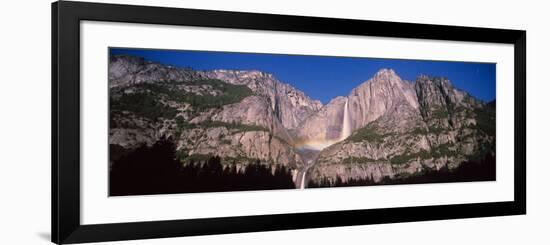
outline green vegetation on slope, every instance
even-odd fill
[[[441,127],[433,126],[429,126],[428,129],[429,133],[435,134],[437,135],[442,133],[447,130],[446,129]]]
[[[429,159],[431,156],[432,155],[428,152],[424,150],[421,150],[421,151],[413,153],[411,153],[407,152],[401,155],[393,156],[390,160],[391,163],[394,164],[402,164],[406,163],[411,160],[414,159],[418,158],[423,159]]]
[[[440,106],[436,107],[431,111],[431,115],[433,118],[440,119],[448,118],[449,117],[449,113],[448,110],[443,107],[438,107]]]
[[[390,136],[388,135],[380,134],[373,128],[369,125],[366,126],[357,130],[350,136],[346,139],[347,141],[354,142],[368,141],[369,142],[378,143],[382,142],[385,137]]]
[[[219,127],[224,127],[230,130],[235,128],[237,132],[259,131],[264,131],[269,132],[269,129],[266,128],[261,126],[244,124],[240,123],[230,123],[218,121],[205,121],[198,124],[194,124],[198,127],[210,128]]]
[[[403,164],[408,162],[411,160],[419,158],[422,159],[438,158],[446,156],[449,157],[457,155],[457,152],[452,148],[452,144],[447,143],[445,144],[441,144],[437,146],[432,148],[430,151],[422,150],[418,152],[413,153],[409,152],[405,152],[405,153],[401,155],[394,156],[389,160],[393,164]]]
[[[138,84],[134,86],[137,92],[131,93],[122,93],[118,96],[111,94],[110,105],[111,111],[115,110],[122,111],[130,111],[139,116],[154,120],[160,117],[171,119],[175,117],[177,113],[176,109],[162,103],[172,101],[180,103],[190,103],[196,111],[203,111],[210,108],[220,108],[224,105],[236,103],[253,94],[251,90],[245,85],[232,85],[219,80],[209,79],[211,80],[202,80],[178,82],[169,82],[147,83]],[[201,94],[185,91],[182,87],[196,86],[204,90]],[[219,92],[216,94],[209,94],[214,91]]]
[[[120,98],[116,99],[111,98],[110,103],[110,111],[130,111],[134,113],[138,116],[144,117],[149,119],[154,120],[160,117],[167,118],[173,118],[177,115],[177,110],[164,104],[160,102],[155,94],[148,92],[141,92],[139,93],[127,94],[123,94]]]
[[[194,154],[188,155],[185,150],[180,150],[176,152],[177,158],[180,162],[191,163],[191,162],[198,163],[205,162],[214,157],[217,157],[213,154]],[[236,155],[238,156],[232,157],[228,156],[220,157],[221,163],[226,164],[243,163],[252,164],[260,162],[267,162],[261,160],[257,158],[252,158],[241,155]],[[269,160],[268,162],[272,163]]]
[[[233,130],[232,134],[233,133],[245,132],[252,131],[262,131],[269,132],[269,129],[261,126],[238,123],[234,122],[230,123],[218,121],[205,121],[198,123],[189,123],[184,120],[181,116],[175,118],[177,126],[177,134],[181,133],[184,129],[203,128],[207,128],[224,127],[229,130]]]
[[[419,127],[417,127],[413,129],[410,132],[410,134],[415,135],[424,135],[428,133],[428,132],[425,128]]]
[[[235,85],[214,79],[209,79],[207,80],[200,80],[179,82],[149,83],[140,84],[137,87],[145,89],[159,95],[164,95],[167,100],[182,103],[189,103],[200,111],[210,108],[219,108],[224,105],[240,102],[244,98],[253,94],[252,90],[245,85]],[[222,94],[217,94],[203,93],[199,94],[186,91],[177,87],[180,85],[202,87],[207,92],[220,91]]]
[[[487,108],[480,109],[476,109],[474,110],[476,117],[476,124],[475,128],[480,130],[489,135],[494,136],[495,136],[496,132],[496,117],[495,112],[493,109],[486,107]]]
[[[445,156],[449,157],[452,156],[456,156],[457,154],[456,150],[452,149],[452,144],[448,143],[444,144],[441,144],[436,147],[432,148],[432,149],[431,153],[432,157],[437,158]]]
[[[344,159],[342,161],[343,164],[359,164],[371,162],[375,162],[377,160],[365,157],[355,157],[351,156]]]

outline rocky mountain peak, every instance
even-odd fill
[[[351,109],[350,113],[354,121],[353,129],[360,128],[375,120],[381,116],[388,112],[396,112],[395,108],[405,106],[414,109],[418,108],[418,103],[413,85],[404,81],[391,69],[381,69],[370,79],[352,90],[349,96]]]
[[[350,96],[358,93],[362,90],[370,89],[374,93],[370,95],[375,95],[381,93],[387,95],[395,95],[399,96],[405,91],[403,90],[408,90],[411,84],[402,80],[393,69],[386,69],[384,68],[375,73],[372,78],[364,82],[357,87],[351,91]]]
[[[319,110],[322,106],[320,101],[311,99],[301,91],[288,84],[281,81],[271,74],[255,70],[242,71],[234,70],[214,70],[203,73],[207,77],[218,79],[232,84],[241,85],[246,85],[257,94],[264,95],[269,99],[272,109],[285,128],[292,129],[296,128],[302,121],[313,113]]]
[[[116,55],[110,56],[108,69],[109,85],[110,88],[132,85],[143,83],[150,83],[174,81],[194,80],[203,78],[201,74],[193,70],[165,65],[145,60],[144,58],[140,57],[125,55]]]
[[[205,76],[206,76],[222,80],[234,84],[242,84],[246,85],[252,81],[263,80],[268,80],[275,79],[272,74],[256,70],[237,70],[215,69],[217,70],[207,71],[204,72]]]
[[[443,93],[448,94],[454,89],[453,85],[451,83],[447,78],[443,77],[438,77],[425,75],[421,75],[417,78],[416,83],[419,87],[423,87],[428,88],[433,90],[437,90]]]
[[[115,63],[119,62],[131,64],[140,65],[144,65],[146,62],[144,58],[135,56],[123,55],[113,55],[109,57],[109,62],[111,63]]]
[[[476,102],[468,99],[472,97],[469,96],[464,92],[454,88],[454,87],[449,80],[443,77],[433,77],[425,75],[422,75],[417,78],[415,85],[415,90],[419,99],[419,102],[422,108],[423,113],[430,110],[442,108],[455,107],[462,106],[469,107]]]
[[[380,69],[378,72],[377,71],[373,77],[373,81],[374,80],[391,81],[400,80],[400,77],[396,74],[394,70],[392,69],[382,68],[384,69]]]
[[[383,116],[387,115],[396,120],[405,115],[409,115],[417,113],[418,104],[413,85],[404,81],[391,69],[381,69],[370,79],[364,82],[352,90],[347,97],[338,96],[333,99],[314,115],[306,119],[299,129],[297,136],[303,140],[324,140],[328,142],[333,142],[340,139],[344,128],[342,125],[345,120],[351,131],[361,128]]]

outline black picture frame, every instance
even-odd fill
[[[61,1],[52,4],[52,157],[52,225],[52,242],[60,244],[201,235],[326,227],[434,220],[526,214],[526,31],[512,30],[373,21],[280,15],[138,6],[79,2]],[[471,42],[514,44],[514,50],[515,127],[514,134],[514,201],[464,204],[355,210],[232,217],[84,225],[80,221],[80,48],[80,22],[84,20],[226,28],[313,33],[444,40]]]

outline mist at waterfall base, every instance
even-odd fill
[[[305,189],[306,185],[306,177],[307,171],[311,166],[310,162],[314,162],[320,151],[329,146],[344,140],[351,135],[351,127],[349,118],[348,107],[348,99],[346,98],[344,105],[341,132],[339,138],[335,140],[327,139],[309,141],[305,141],[300,144],[296,146],[297,151],[302,157],[307,162],[306,167],[300,170],[299,178],[299,189]]]
[[[351,128],[348,110],[348,97],[344,105],[341,130],[340,136],[336,139],[321,139],[304,141],[296,145],[296,149],[306,149],[316,151],[320,151],[329,146],[344,140],[351,135]]]

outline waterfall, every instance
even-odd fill
[[[300,189],[305,189],[305,178],[306,172],[305,170],[302,174],[300,186]]]
[[[346,101],[344,107],[344,113],[342,125],[342,129],[340,137],[340,141],[341,141],[347,138],[351,133],[350,126],[350,122],[348,112],[348,98],[346,98]]]

